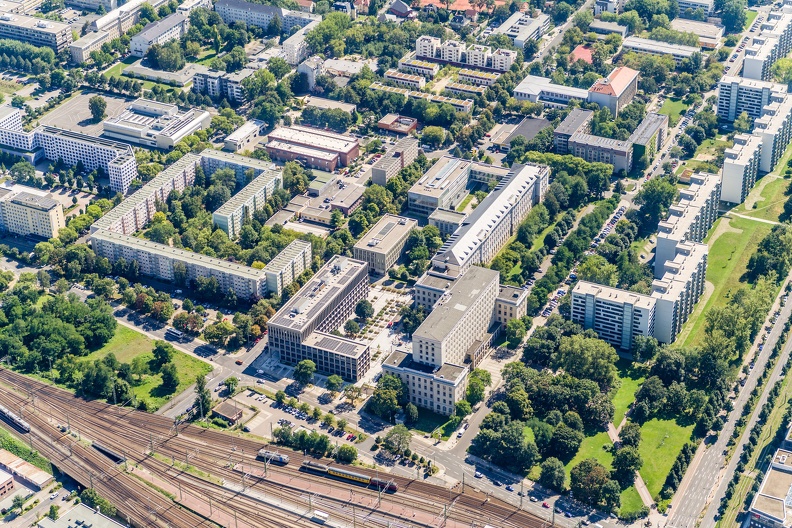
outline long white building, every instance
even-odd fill
[[[762,109],[769,104],[774,94],[785,94],[787,90],[786,86],[781,84],[758,80],[732,76],[724,76],[718,83],[718,97],[717,114],[719,118],[728,121],[734,121],[742,112],[746,112],[751,118],[756,119],[762,115]]]
[[[181,38],[187,32],[189,25],[189,19],[186,14],[180,12],[176,12],[158,21],[153,22],[149,24],[139,33],[131,38],[130,45],[131,53],[136,56],[143,57],[151,46],[155,44],[161,45],[173,40]]]
[[[760,23],[760,35],[753,38],[752,43],[746,47],[743,65],[743,76],[746,78],[766,81],[772,78],[772,66],[777,60],[786,56],[792,49],[792,12],[786,12],[779,10],[772,10],[766,14],[766,20]]]
[[[754,121],[753,135],[760,137],[762,146],[760,156],[759,172],[765,174],[772,171],[783,155],[787,147],[792,141],[792,95],[777,95],[772,98],[772,102],[763,108],[762,116]]]
[[[71,27],[67,24],[55,21],[14,13],[4,12],[4,3],[0,8],[0,38],[15,40],[28,43],[40,47],[45,46],[53,49],[56,54],[68,48],[73,40]]]
[[[281,30],[289,35],[294,27],[303,27],[315,21],[321,21],[322,17],[316,14],[300,11],[295,11],[270,5],[250,2],[243,0],[218,0],[215,4],[215,10],[228,25],[239,20],[247,24],[267,29],[273,19],[278,18],[281,22]]]
[[[104,135],[122,141],[170,151],[178,142],[198,130],[209,128],[211,117],[207,111],[195,108],[187,109],[180,109],[177,105],[164,103],[142,98],[131,103],[123,113],[117,116],[109,118],[103,121]]]
[[[530,12],[522,12],[518,10],[515,12],[497,28],[493,32],[493,34],[502,34],[508,36],[513,42],[516,47],[522,49],[529,40],[538,40],[549,29],[550,23],[550,17],[545,14],[539,14],[536,18],[532,18]]]
[[[677,66],[685,59],[689,58],[695,53],[700,53],[700,48],[676,44],[671,44],[659,41],[633,36],[624,39],[622,46],[625,51],[630,51],[642,54],[659,55],[657,56],[669,55],[673,58]]]
[[[274,191],[282,185],[282,171],[268,170],[262,173],[213,213],[212,220],[219,228],[226,232],[231,240],[238,238],[244,222],[250,219],[255,211],[263,208]]]

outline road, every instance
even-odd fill
[[[543,39],[540,45],[540,50],[537,55],[536,60],[541,62],[547,54],[557,47],[558,44],[562,41],[564,34],[573,24],[573,18],[571,17],[561,26],[556,28],[550,33],[555,35],[547,42]],[[592,9],[592,7],[596,0],[588,0],[576,11],[578,12]]]
[[[702,511],[710,504],[702,526],[714,526],[715,521],[714,517],[721,497],[738,461],[743,446],[747,440],[750,429],[756,418],[756,411],[734,451],[737,456],[732,456],[727,466],[724,454],[728,446],[728,442],[735,428],[736,421],[742,416],[742,411],[761,374],[767,367],[769,357],[777,341],[782,336],[785,323],[792,314],[792,301],[781,308],[781,314],[772,326],[762,350],[755,358],[755,366],[748,374],[746,383],[733,401],[734,407],[717,439],[713,441],[711,436],[701,443],[693,460],[672,502],[673,506],[666,526],[676,528],[695,528]],[[774,380],[779,377],[780,367],[786,361],[782,358],[777,363],[770,380],[766,385],[756,409],[760,409]],[[783,287],[764,323],[763,330],[770,325],[770,318],[780,305],[780,299],[784,291]],[[759,338],[746,356],[746,362],[757,353]],[[783,350],[783,356],[788,358],[791,342]]]

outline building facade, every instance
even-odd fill
[[[260,174],[251,182],[226,202],[212,214],[212,222],[229,235],[229,239],[234,240],[238,238],[243,224],[251,219],[255,211],[262,209],[275,190],[282,186],[282,171],[268,170]]]
[[[734,137],[734,145],[724,151],[724,159],[722,171],[722,188],[721,199],[725,202],[738,204],[743,202],[754,185],[756,181],[761,160],[763,148],[762,137],[758,135],[738,134]]]
[[[402,138],[390,149],[373,165],[371,170],[372,176],[372,183],[383,186],[386,186],[388,180],[399,173],[400,170],[414,162],[418,154],[419,146],[419,141],[414,137],[409,135]]]
[[[207,111],[199,109],[180,109],[177,105],[162,103],[155,101],[141,98],[130,104],[122,114],[103,120],[103,127],[104,135],[122,141],[165,150],[170,150],[183,139],[198,130],[209,128],[211,117]]]
[[[312,247],[310,243],[299,239],[293,241],[264,267],[268,291],[280,296],[283,291],[283,288],[293,283],[303,272],[311,267],[312,255]]]
[[[369,229],[353,247],[353,255],[355,259],[369,263],[369,273],[384,275],[401,257],[410,233],[418,225],[416,220],[389,214],[385,214],[376,224]]]
[[[741,113],[745,112],[753,119],[759,118],[762,114],[762,109],[771,102],[773,94],[783,94],[787,92],[786,86],[780,84],[731,76],[724,76],[718,83],[718,95],[717,114],[719,118],[728,121],[734,121]]]
[[[618,114],[619,110],[630,103],[637,92],[638,80],[639,72],[627,67],[621,66],[614,69],[607,77],[600,79],[592,85],[588,92],[588,101],[596,103],[603,107],[608,107],[615,118]]]
[[[11,39],[31,44],[38,47],[49,47],[57,54],[70,47],[73,39],[71,27],[67,24],[55,21],[28,16],[17,13],[0,12],[0,38]]]
[[[186,34],[189,24],[189,19],[186,14],[180,12],[176,12],[158,21],[153,22],[149,24],[139,33],[131,38],[130,45],[131,53],[138,57],[144,57],[150,47],[155,44],[162,45],[172,40],[179,39]]]
[[[32,235],[44,239],[49,239],[57,236],[60,229],[65,227],[64,213],[62,205],[51,198],[49,194],[36,189],[14,184],[12,187],[0,187],[0,229],[15,234],[26,236]]]

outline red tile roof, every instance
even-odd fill
[[[570,55],[571,60],[572,64],[578,60],[582,60],[589,64],[593,64],[593,51],[591,47],[584,45],[579,45],[572,51]]]
[[[598,80],[589,90],[589,91],[618,97],[630,84],[634,79],[638,76],[639,72],[630,68],[622,66],[615,69],[610,73],[608,77]]]
[[[478,9],[472,4],[470,0],[455,0],[450,6],[450,11],[466,11],[470,9],[475,9],[478,13]],[[434,5],[439,8],[445,9],[447,4],[442,0],[420,0],[420,6],[423,7],[427,5]],[[505,0],[495,0],[495,6],[505,5]]]

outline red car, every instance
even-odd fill
[[[547,502],[543,502],[542,505],[542,507],[546,508],[550,508],[550,506]]]

